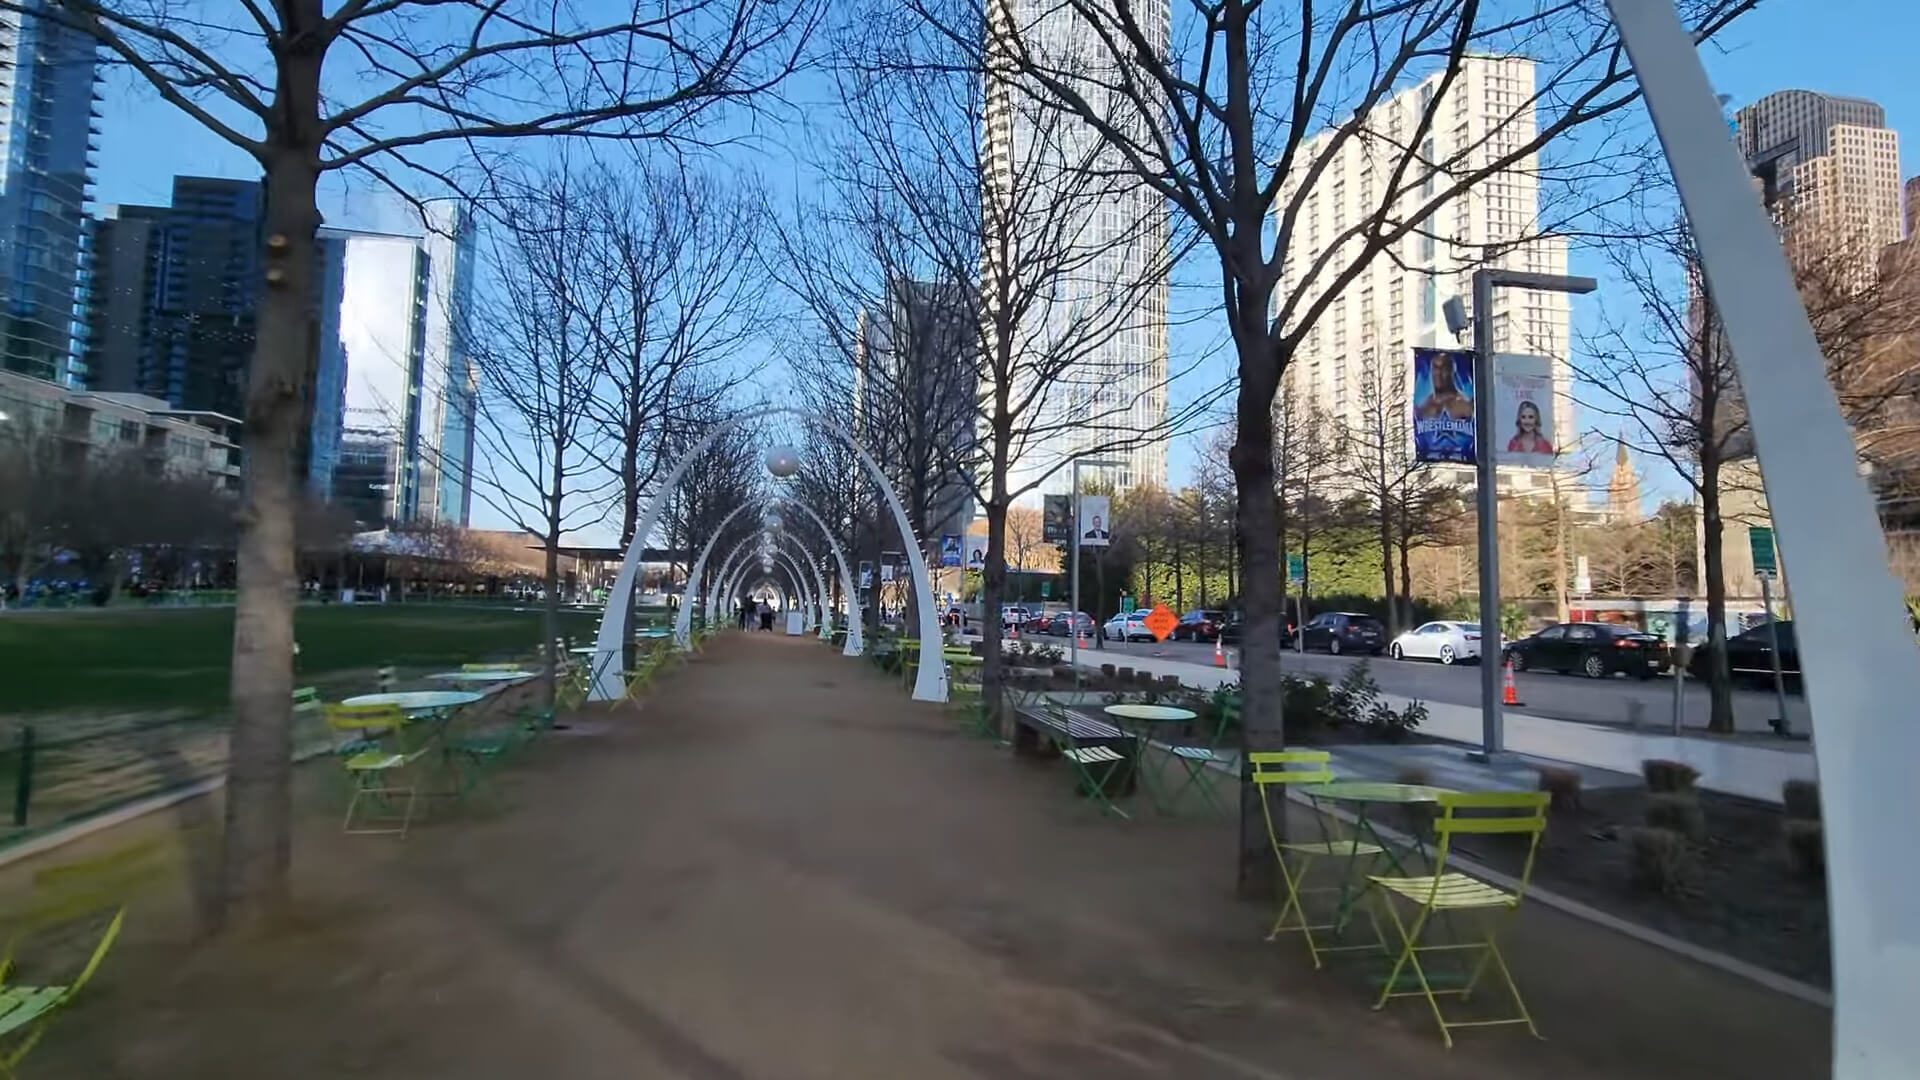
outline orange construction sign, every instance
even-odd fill
[[[1164,641],[1178,624],[1178,618],[1163,604],[1158,604],[1143,621],[1145,625],[1158,641]]]

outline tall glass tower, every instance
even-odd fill
[[[84,383],[82,303],[85,205],[91,194],[100,92],[96,45],[91,37],[38,16],[45,0],[26,0],[24,12],[0,12],[0,69],[12,77],[0,82],[0,300],[0,368],[76,385]]]

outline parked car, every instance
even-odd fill
[[[1482,656],[1480,623],[1435,620],[1395,637],[1389,646],[1389,653],[1395,660],[1408,659],[1436,660],[1445,665],[1466,661],[1478,661]]]
[[[1729,672],[1735,681],[1750,681],[1770,686],[1773,678],[1772,656],[1772,638],[1765,623],[1727,638],[1726,645]],[[1777,621],[1772,630],[1777,634],[1780,648],[1780,664],[1783,681],[1789,688],[1800,682],[1801,674],[1794,623],[1790,621]],[[1693,679],[1708,679],[1709,649],[1703,645],[1694,650],[1688,664],[1688,673]]]
[[[1515,670],[1550,670],[1562,673],[1579,672],[1591,678],[1603,678],[1622,672],[1645,680],[1666,671],[1671,663],[1671,647],[1662,637],[1622,624],[1595,622],[1574,622],[1549,626],[1532,635],[1508,644],[1503,653],[1512,660]]]
[[[1118,613],[1109,619],[1100,629],[1101,640],[1139,641],[1152,641],[1157,640],[1147,627],[1146,620],[1152,609],[1142,609]]]
[[[1227,612],[1216,610],[1192,610],[1183,615],[1170,633],[1170,638],[1177,641],[1184,640],[1200,642],[1211,642],[1217,639],[1227,620]]]
[[[1051,636],[1067,637],[1070,633],[1070,627],[1076,626],[1081,637],[1090,636],[1097,627],[1092,617],[1085,612],[1071,613],[1061,612],[1054,615],[1049,619],[1043,632]]]
[[[1001,620],[1003,628],[1022,628],[1031,616],[1025,607],[1014,605],[1003,605],[1001,612]]]
[[[1347,652],[1363,652],[1379,656],[1386,648],[1385,628],[1378,618],[1365,614],[1349,612],[1325,612],[1312,617],[1303,628],[1304,648],[1308,650],[1322,649],[1332,654]]]

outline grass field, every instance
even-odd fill
[[[0,716],[65,711],[151,711],[205,715],[224,711],[228,694],[233,614],[232,608],[186,608],[178,609],[82,610],[0,616],[0,653],[7,675],[0,683]],[[410,604],[402,605],[306,605],[296,611],[296,639],[300,646],[295,683],[326,682],[328,675],[394,665],[404,668],[457,666],[461,663],[531,658],[541,635],[541,612],[477,606]],[[561,633],[583,642],[597,626],[597,613],[566,611],[561,614]]]

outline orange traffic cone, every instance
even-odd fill
[[[1514,678],[1514,673],[1511,658],[1509,657],[1503,660],[1503,674],[1504,678],[1503,695],[1503,706],[1516,707],[1525,704],[1518,699]]]
[[[1216,637],[1216,647],[1213,661],[1213,665],[1217,668],[1224,668],[1228,666],[1226,662],[1222,645],[1220,638]]]

